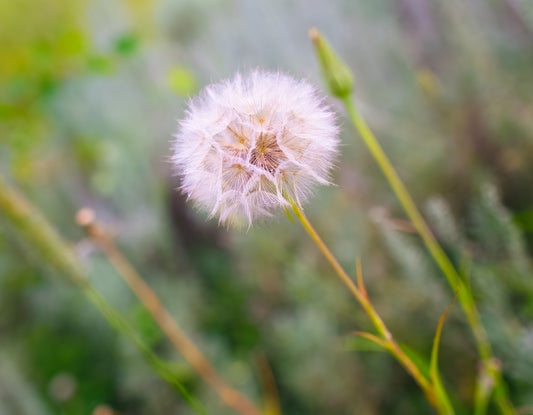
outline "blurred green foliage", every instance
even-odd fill
[[[116,236],[120,247],[203,351],[232,384],[259,402],[263,393],[255,361],[258,351],[266,354],[278,386],[284,414],[426,414],[431,411],[415,384],[387,354],[366,351],[368,344],[351,343],[350,332],[372,328],[302,230],[283,215],[244,232],[221,229],[190,208],[175,189],[178,185],[169,162],[169,142],[188,99],[207,83],[253,68],[279,69],[320,84],[319,68],[306,33],[314,25],[324,32],[355,74],[355,98],[455,264],[467,270],[485,323],[517,406],[533,405],[533,283],[531,265],[533,249],[533,82],[533,7],[529,2],[461,0],[294,1],[92,0],[0,1],[0,172],[19,187],[67,239],[75,243],[97,289],[126,315],[163,359],[174,361],[190,391],[214,414],[232,414],[180,358],[103,257],[86,240],[72,219],[79,208],[90,205]],[[77,291],[63,284],[0,215],[0,414],[90,414],[103,403],[121,414],[192,414],[172,387],[159,380],[129,343],[115,333]],[[308,216],[352,276],[356,257],[361,256],[368,292],[397,339],[428,360],[439,317],[453,297],[419,240],[410,230],[393,195],[364,147],[337,107],[343,131],[343,153],[335,173],[336,187],[319,189],[308,205]],[[461,415],[471,413],[477,357],[465,320],[456,306],[444,326],[439,359],[445,382]]]

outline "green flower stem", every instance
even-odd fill
[[[313,227],[300,207],[293,203],[292,208],[295,214],[318,247],[340,278],[360,304],[368,315],[376,329],[384,341],[383,345],[387,348],[396,359],[400,362],[421,388],[430,404],[434,406],[441,415],[450,415],[448,402],[441,402],[435,391],[434,385],[424,376],[418,368],[399,346],[381,318],[371,303],[363,287],[358,287],[348,275],[339,263]]]
[[[462,280],[454,267],[436,240],[405,187],[377,140],[356,108],[351,96],[346,96],[342,100],[350,118],[377,162],[410,219],[436,262],[446,277],[453,290],[459,289],[459,300],[474,334],[479,354],[485,366],[494,379],[494,398],[502,414],[509,415],[516,415],[516,411],[510,402],[507,390],[500,373],[492,363],[494,359],[492,349],[486,332],[479,315],[470,289]]]

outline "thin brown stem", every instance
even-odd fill
[[[79,258],[70,245],[47,220],[39,210],[34,206],[16,189],[8,185],[0,173],[0,217],[5,217],[10,224],[18,231],[24,242],[40,256],[42,264],[51,266],[70,283],[77,287],[104,317],[112,327],[127,338],[135,345],[146,361],[161,378],[167,381],[180,391],[184,399],[197,414],[208,414],[202,404],[187,392],[183,386],[179,377],[169,368],[168,364],[160,359],[145,343],[139,334],[113,306],[97,291],[90,285],[87,274]]]
[[[232,387],[225,381],[161,303],[155,293],[145,282],[128,260],[123,256],[110,236],[97,225],[90,215],[82,215],[88,211],[81,210],[78,215],[78,222],[85,227],[88,234],[107,257],[117,272],[134,292],[175,347],[198,373],[216,392],[226,405],[233,408],[242,415],[261,415],[261,411],[256,407],[254,403]]]
[[[424,393],[429,402],[440,411],[440,408],[436,398],[433,386],[412,361],[399,346],[381,318],[371,303],[365,291],[360,290],[338,262],[327,246],[323,241],[309,221],[301,208],[294,203],[292,207],[295,214],[318,247],[332,266],[340,278],[364,309],[378,332],[386,342],[387,348],[402,365],[418,384]]]

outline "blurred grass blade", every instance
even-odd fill
[[[491,376],[483,365],[480,369],[480,373],[477,379],[475,391],[474,411],[474,415],[485,415],[487,412],[492,391],[494,387],[494,381],[492,376]]]
[[[442,382],[440,372],[438,366],[438,361],[439,347],[444,321],[458,298],[459,287],[454,298],[454,299],[445,312],[440,317],[433,343],[430,362],[429,373],[430,378],[434,386],[437,397],[446,414],[454,414],[454,410],[448,397]]]
[[[281,407],[280,403],[278,390],[276,384],[275,378],[266,356],[264,353],[260,353],[256,359],[257,366],[261,383],[263,399],[263,415],[282,415]]]
[[[351,333],[344,337],[343,345],[343,349],[347,351],[368,352],[384,352],[386,351],[381,344],[376,344],[373,340],[361,336],[355,333]]]
[[[372,351],[376,351],[383,352],[392,350],[387,344],[386,341],[368,332],[352,332],[345,338],[344,345],[344,350],[355,351],[361,351],[365,352]],[[425,377],[429,378],[429,360],[417,351],[405,344],[397,344],[405,354],[421,372]]]
[[[153,352],[143,341],[138,333],[112,305],[89,284],[86,272],[73,249],[56,231],[36,208],[31,205],[21,193],[6,184],[1,174],[0,176],[0,214],[7,219],[10,224],[19,231],[24,241],[36,251],[44,262],[50,265],[69,281],[73,283],[80,288],[87,298],[101,313],[111,326],[130,340],[137,348],[152,368],[159,376],[173,385],[181,394],[183,398],[193,411],[201,415],[208,415],[202,404],[191,395],[183,385],[179,377],[169,368],[167,363],[158,358]]]
[[[466,287],[471,294],[471,276],[472,258],[472,254],[468,250],[464,250],[462,254],[459,269],[461,278],[462,278],[465,284],[463,287],[464,289],[466,285]]]
[[[408,357],[419,369],[425,377],[429,378],[430,364],[428,358],[420,353],[420,352],[403,343],[399,344],[399,346]]]
[[[0,212],[8,221],[13,227],[17,229],[23,239],[30,244],[45,263],[60,272],[61,275],[65,277],[68,282],[76,284],[80,286],[88,285],[87,276],[76,255],[69,245],[64,241],[41,214],[27,201],[23,195],[6,184],[2,175],[0,173]]]
[[[106,256],[119,275],[134,293],[177,350],[191,366],[219,396],[224,404],[234,409],[243,415],[260,415],[260,411],[256,408],[255,404],[230,385],[218,372],[160,301],[157,295],[145,281],[129,261],[121,252],[116,245],[111,235],[98,225],[93,211],[84,207],[76,214],[76,221],[80,224],[91,239]]]
[[[112,327],[127,337],[138,349],[148,363],[160,377],[171,384],[176,391],[180,393],[185,401],[191,408],[195,412],[200,415],[208,415],[208,413],[203,405],[191,394],[187,390],[181,381],[180,377],[173,372],[169,367],[169,363],[161,359],[145,344],[141,337],[117,311],[95,290],[90,286],[84,286],[83,291],[87,297],[100,311]]]
[[[341,99],[348,115],[356,129],[376,161],[418,233],[435,261],[447,279],[449,284],[453,289],[463,284],[459,274],[433,234],[401,179],[373,133],[356,107],[350,93],[339,94],[332,91],[332,93]],[[479,354],[484,365],[488,366],[494,357],[491,344],[470,290],[465,288],[459,292],[459,299],[475,339]],[[495,390],[494,399],[503,415],[516,415],[516,411],[509,398],[508,388],[499,374],[495,373]],[[341,62],[316,30],[309,33],[318,51],[321,44],[330,63]],[[323,61],[324,57],[318,56],[323,69],[326,69]],[[325,71],[326,80],[330,85],[330,80]]]
[[[392,349],[387,341],[367,332],[361,332],[357,331],[352,333],[362,338],[369,340],[374,344],[378,345],[381,348],[376,350],[384,349],[385,351],[389,351]]]
[[[364,297],[368,297],[368,296],[364,283],[363,275],[362,270],[361,259],[358,257],[356,260],[356,269],[357,285],[361,293]]]

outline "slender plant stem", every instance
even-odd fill
[[[442,414],[449,414],[443,411],[443,407],[438,401],[433,386],[412,361],[399,346],[371,303],[365,291],[356,286],[352,279],[348,275],[339,263],[313,227],[304,213],[302,209],[293,203],[292,207],[295,214],[318,247],[324,255],[342,281],[361,305],[370,318],[377,331],[385,341],[386,347],[403,366],[418,384],[424,393],[429,402]]]
[[[143,341],[137,332],[112,305],[89,284],[87,275],[77,256],[72,249],[54,229],[36,208],[31,205],[21,193],[7,185],[0,174],[0,212],[21,234],[25,242],[32,246],[32,247],[46,263],[54,268],[69,282],[80,288],[89,301],[97,308],[112,327],[131,341],[138,349],[149,364],[159,376],[174,386],[182,395],[184,399],[197,414],[208,415],[202,404],[189,394],[182,384],[179,377],[173,371],[168,368],[168,364],[155,355],[152,351]]]
[[[492,392],[494,386],[494,382],[493,377],[488,374],[485,366],[480,368],[480,373],[477,380],[475,389],[474,402],[474,411],[473,415],[486,415],[488,408],[490,400],[490,396]]]
[[[202,405],[185,390],[178,377],[168,368],[168,364],[157,357],[143,341],[137,332],[90,284],[85,271],[74,251],[57,233],[39,211],[28,202],[22,194],[7,185],[0,174],[0,210],[13,226],[17,228],[27,242],[32,245],[44,261],[59,271],[67,280],[79,287],[87,298],[102,314],[111,326],[131,340],[156,372],[180,391],[193,410],[202,415],[208,414]],[[226,383],[162,306],[156,296],[138,275],[133,268],[114,246],[111,239],[99,239],[102,248],[109,250],[111,262],[132,287],[136,293],[141,292],[143,302],[166,333],[195,369],[218,393],[225,404],[232,407],[243,415],[260,415],[261,413],[254,404]]]
[[[247,398],[228,384],[205,357],[161,303],[156,295],[137,272],[127,259],[123,256],[110,236],[99,228],[94,222],[85,225],[89,235],[106,255],[118,273],[129,286],[146,308],[176,348],[200,375],[216,392],[227,406],[231,407],[243,415],[261,415],[261,411]]]
[[[102,314],[111,326],[124,335],[135,345],[149,364],[159,376],[171,384],[183,397],[188,404],[197,414],[206,415],[208,414],[204,406],[186,390],[178,376],[168,367],[169,363],[160,359],[144,342],[136,331],[101,295],[90,286],[84,286],[82,289],[85,295]]]
[[[459,299],[475,338],[478,351],[485,367],[487,367],[494,380],[494,399],[503,415],[516,415],[516,411],[510,402],[507,389],[499,372],[494,369],[494,359],[492,349],[486,332],[476,307],[470,288],[463,282],[455,268],[435,238],[400,178],[372,132],[354,105],[352,97],[347,95],[343,100],[347,113],[383,172],[396,195],[430,253],[446,277],[451,287],[455,290],[459,287]]]

